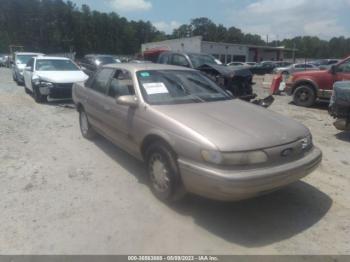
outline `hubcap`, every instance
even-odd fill
[[[299,99],[303,101],[307,101],[309,99],[309,95],[308,92],[304,91],[301,91],[299,94]]]
[[[86,112],[81,112],[81,129],[84,135],[85,134],[88,132],[88,122],[87,117],[85,113]]]
[[[151,158],[150,163],[150,167],[149,165],[151,179],[154,187],[157,191],[162,192],[166,192],[169,188],[169,183],[170,181],[168,175],[169,172],[160,154],[154,154]]]

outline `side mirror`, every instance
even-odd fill
[[[26,68],[25,66],[25,71],[32,71],[32,67],[31,66],[27,66]]]
[[[120,96],[116,98],[116,102],[117,104],[131,107],[135,108],[138,107],[138,100],[136,96],[132,95],[126,95],[124,96]]]

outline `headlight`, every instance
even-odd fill
[[[49,82],[45,81],[40,81],[39,85],[41,86],[39,87],[46,87],[50,88],[53,87],[53,84]]]
[[[268,158],[267,154],[263,151],[250,151],[252,152],[247,152],[227,153],[223,153],[223,164],[230,165],[243,165],[256,164],[260,164],[266,162],[267,162]]]
[[[310,134],[304,138],[300,140],[302,150],[307,150],[311,148],[313,144],[312,139],[312,135]]]
[[[216,151],[211,151],[203,150],[201,153],[204,160],[210,163],[218,164],[231,165],[243,165],[258,164],[263,163],[268,161],[268,157],[266,153],[263,151],[238,152],[230,153],[223,153]]]
[[[50,82],[45,81],[40,79],[41,78],[35,78],[32,80],[34,85],[37,86],[42,87],[46,87],[50,88],[53,87],[53,84]]]
[[[206,161],[210,163],[216,164],[220,164],[222,161],[222,156],[220,152],[216,151],[202,150],[201,152],[202,158]]]

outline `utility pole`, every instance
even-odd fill
[[[295,65],[296,60],[295,62],[296,58],[295,55],[296,49],[296,45],[294,40],[293,45],[293,62]]]

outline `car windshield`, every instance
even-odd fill
[[[111,64],[117,63],[114,57],[108,56],[101,56],[96,58],[96,62],[98,65],[102,65]]]
[[[34,55],[17,55],[16,58],[16,63],[21,64],[27,64],[30,59],[36,56]]]
[[[194,54],[190,54],[188,55],[195,69],[205,64],[221,64],[220,62],[213,57],[209,55]]]
[[[36,61],[36,70],[39,71],[78,71],[80,70],[74,63],[69,60],[65,60],[61,59],[60,60],[56,59],[42,59]]]
[[[199,72],[193,71],[165,70],[152,70],[150,71],[141,71],[137,72],[137,76],[143,97],[147,103],[155,105],[183,104],[188,103],[200,103],[218,101],[229,100],[233,98],[213,82]]]

